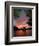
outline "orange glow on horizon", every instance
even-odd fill
[[[32,26],[27,25],[29,24],[23,24],[25,25],[21,24],[20,25],[16,25],[16,27],[20,28],[19,29],[24,27],[27,28],[31,28]]]

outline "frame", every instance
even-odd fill
[[[5,4],[5,43],[6,45],[13,44],[17,44],[30,43],[37,43],[38,41],[38,3],[34,3],[22,2],[18,2],[6,1]],[[22,20],[22,18],[23,18],[23,19]],[[23,22],[24,22],[24,23],[23,24]],[[25,34],[25,32],[26,32],[26,33]]]

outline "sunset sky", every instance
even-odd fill
[[[18,27],[19,28],[27,27],[26,28],[32,27],[28,25],[27,22],[29,22],[30,17],[29,17],[26,15],[30,12],[28,11],[32,9],[22,9],[20,8],[16,9],[15,7],[15,11],[14,22],[14,26]]]

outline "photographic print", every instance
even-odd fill
[[[14,28],[14,31],[12,30],[12,33],[14,35],[14,38],[15,36],[32,36],[32,9],[29,8],[18,8],[18,7],[17,8],[14,8],[12,7],[12,15],[13,16],[12,19],[13,19],[12,21],[13,21],[13,28]],[[13,14],[14,13],[14,15]],[[14,33],[14,34],[13,33]]]
[[[34,43],[38,42],[38,4],[36,3],[29,3],[25,2],[27,3],[21,2],[12,2],[9,1],[5,2],[5,44],[8,45],[13,44],[17,44],[30,43]]]

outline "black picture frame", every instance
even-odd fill
[[[6,1],[5,4],[5,43],[6,45],[17,44],[21,44],[25,43],[23,44],[28,43],[37,43],[38,41],[38,3],[33,3],[29,2],[31,3],[27,2],[17,2],[10,1]],[[29,5],[36,6],[36,40],[26,41],[14,42],[9,42],[10,38],[9,40],[9,25],[10,20],[9,16],[10,18],[9,13],[10,9],[9,11],[9,6],[14,4],[17,3],[16,4]]]

